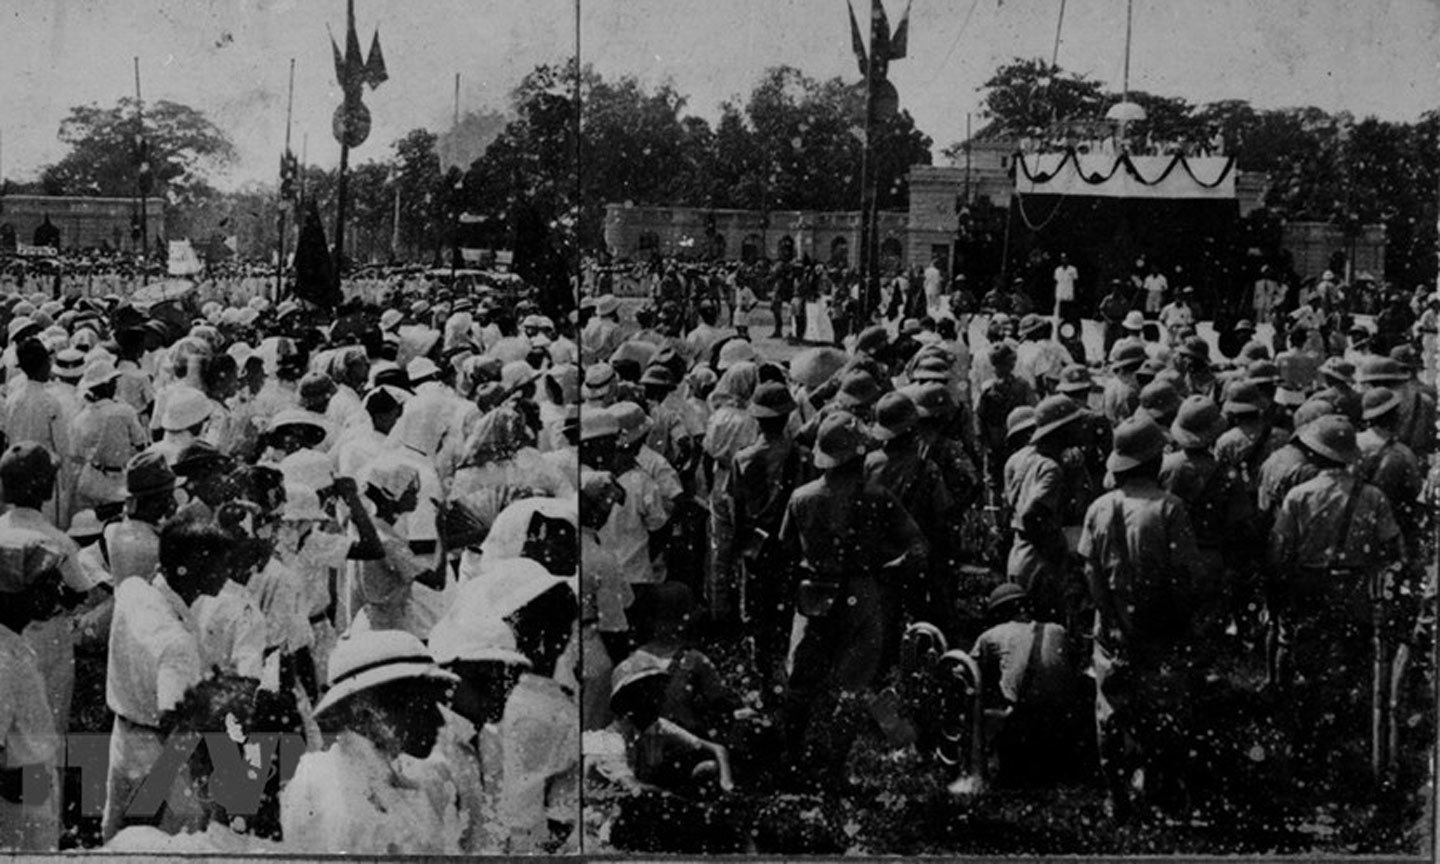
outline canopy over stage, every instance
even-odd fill
[[[1020,195],[1075,195],[1108,198],[1234,200],[1236,171],[1234,157],[1189,157],[1179,154],[1163,156],[1140,156],[1094,152],[1082,154],[1073,149],[1060,152],[1019,155],[1016,159],[1015,192]]]
[[[1138,258],[1161,268],[1174,289],[1182,282],[1196,288],[1199,300],[1210,309],[1215,301],[1227,301],[1240,284],[1240,208],[1236,193],[1235,159],[1229,157],[1139,156],[1092,153],[1069,151],[1015,156],[1014,189],[1010,210],[1008,262],[1015,275],[1023,276],[1043,309],[1052,301],[1054,257],[1064,251],[1079,268],[1078,300],[1096,303],[1111,279],[1129,280]]]

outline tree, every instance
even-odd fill
[[[136,137],[139,129],[135,100],[126,97],[106,109],[94,104],[74,107],[60,125],[59,138],[71,149],[58,163],[42,168],[41,183],[48,194],[90,195],[128,197],[138,194]],[[210,122],[200,110],[164,99],[145,105],[143,137],[148,146],[154,182],[153,194],[165,195],[174,203],[194,202],[210,193],[209,178],[235,161],[236,151],[228,136]]]
[[[393,144],[396,179],[400,191],[401,243],[413,257],[428,245],[436,254],[443,239],[440,229],[441,223],[434,205],[443,177],[438,149],[438,136],[425,129],[414,129]]]
[[[1082,123],[1102,120],[1107,103],[1102,85],[1081,75],[1068,73],[1042,59],[1025,60],[1018,58],[996,70],[980,89],[983,94],[981,116],[987,121],[975,135],[977,140],[991,140],[1036,135],[1058,123]]]

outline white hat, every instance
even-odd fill
[[[313,711],[317,717],[349,697],[384,684],[412,678],[428,679],[443,683],[458,683],[458,677],[440,668],[420,640],[408,632],[397,630],[376,630],[341,638],[330,656],[328,689]]]
[[[569,585],[569,581],[553,575],[537,562],[528,558],[517,557],[497,563],[492,568],[470,580],[482,587],[474,589],[480,598],[475,602],[494,616],[502,619],[511,615],[547,591],[559,585]]]
[[[330,517],[321,509],[318,496],[312,487],[286,481],[285,488],[285,503],[281,518],[287,521],[327,521]]]
[[[359,478],[363,485],[369,485],[384,493],[393,500],[399,500],[412,486],[418,490],[421,480],[418,470],[412,465],[404,461],[392,452],[386,452],[369,463]]]
[[[578,527],[578,498],[571,496],[564,498],[538,497],[526,498],[511,502],[496,517],[481,547],[481,571],[482,575],[492,567],[498,567],[502,561],[522,557],[533,517],[537,514],[554,520],[565,520]]]
[[[501,382],[506,390],[514,390],[534,382],[542,374],[527,362],[520,360],[504,363],[501,374]]]
[[[447,611],[435,624],[429,634],[429,648],[437,662],[442,664],[457,660],[464,661],[494,661],[529,667],[531,662],[517,649],[512,628],[488,608],[490,588],[484,579],[473,579],[459,585],[454,602]]]
[[[120,375],[112,361],[101,358],[90,361],[82,374],[80,388],[86,390],[113,380]]]
[[[334,467],[331,458],[325,454],[307,447],[285,456],[278,465],[287,485],[294,484],[317,492],[334,484]]]
[[[1133,310],[1126,314],[1121,326],[1125,329],[1135,331],[1139,331],[1144,329],[1144,317],[1141,311]]]
[[[209,399],[197,389],[187,386],[179,386],[168,392],[162,417],[161,428],[166,431],[183,431],[202,423],[209,417],[211,409]]]
[[[409,381],[413,384],[438,377],[440,370],[438,366],[427,357],[420,357],[412,360],[408,363],[406,370]]]
[[[403,320],[403,313],[396,309],[388,308],[380,315],[379,325],[382,330],[392,330],[400,324]]]

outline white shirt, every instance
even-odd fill
[[[625,503],[615,505],[599,535],[603,544],[612,551],[625,578],[632,583],[645,583],[658,582],[659,578],[651,561],[649,534],[664,527],[669,518],[669,509],[658,484],[643,468],[635,467],[616,478],[626,495]]]
[[[40,671],[36,654],[23,638],[6,627],[0,625],[0,692],[5,696],[0,702],[0,765],[9,770],[28,765],[55,765],[61,744],[47,697],[46,683]],[[59,837],[59,818],[55,805],[57,797],[53,790],[47,801],[37,804],[17,804],[0,798],[0,849],[17,849],[23,851],[54,851]]]
[[[310,854],[431,855],[459,855],[462,826],[453,783],[437,787],[401,773],[370,741],[353,732],[344,730],[326,751],[305,753],[300,759],[293,777],[281,793],[281,825],[287,851]]]
[[[1072,264],[1065,264],[1056,267],[1054,272],[1055,296],[1057,301],[1073,301],[1075,297],[1075,284],[1078,277],[1078,269]]]
[[[578,820],[579,709],[576,701],[556,680],[523,672],[508,700],[499,726],[503,758],[498,813],[506,854],[523,854],[544,851],[541,845],[549,839],[548,819],[574,825]]]
[[[115,590],[115,607],[110,631],[105,701],[111,710],[133,723],[156,728],[162,714],[179,703],[187,689],[202,679],[203,671],[198,627],[192,612],[167,584],[163,576],[157,575],[152,579],[126,579]]]
[[[249,589],[231,580],[227,580],[218,595],[197,597],[192,609],[198,632],[201,655],[205,670],[215,666],[242,676],[259,679],[264,651],[267,644],[267,620]]]
[[[1146,292],[1153,295],[1162,294],[1168,287],[1168,282],[1165,276],[1158,274],[1153,274],[1144,278],[1143,287]]]

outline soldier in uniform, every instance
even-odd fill
[[[1109,362],[1112,375],[1104,386],[1101,399],[1101,412],[1113,427],[1132,415],[1138,407],[1140,386],[1135,374],[1147,358],[1143,345],[1128,344],[1124,345],[1117,344],[1110,352]]]
[[[1323,399],[1335,407],[1337,412],[1351,420],[1353,425],[1361,420],[1361,395],[1354,389],[1356,365],[1337,356],[1328,358],[1319,368],[1319,375],[1325,386],[1314,394],[1314,398]]]
[[[1035,405],[1037,400],[1033,386],[1027,381],[1014,374],[1016,358],[1014,349],[1006,343],[1000,343],[991,350],[991,359],[996,375],[982,387],[978,401],[977,418],[981,434],[981,444],[985,452],[987,479],[998,498],[1004,491],[1001,485],[1004,466],[1011,453],[1006,448],[1006,419],[1015,408]]]
[[[753,628],[757,670],[772,683],[780,680],[788,622],[779,613],[788,607],[787,587],[779,540],[782,521],[791,494],[806,478],[805,452],[787,435],[787,424],[796,404],[785,385],[770,381],[758,387],[747,410],[758,423],[759,439],[737,452],[734,491],[735,529],[739,554],[743,567],[745,616]]]
[[[1073,400],[1059,395],[1045,398],[1035,409],[1035,427],[1030,444],[1016,453],[1006,473],[1014,482],[1006,488],[1006,499],[1011,511],[1015,537],[1007,564],[1007,579],[1025,587],[1037,616],[1066,625],[1069,632],[1075,633],[1073,617],[1079,612],[1083,598],[1070,578],[1067,566],[1072,549],[1063,530],[1067,503],[1072,500],[1062,465],[1064,450],[1078,442],[1084,413]]]
[[[1258,491],[1260,467],[1271,453],[1283,446],[1287,437],[1285,430],[1276,427],[1265,410],[1266,406],[1258,387],[1247,380],[1233,383],[1223,405],[1223,410],[1234,425],[1219,437],[1215,447],[1216,458],[1230,469],[1236,471],[1245,483],[1247,492],[1253,495]]]
[[[1192,593],[1203,575],[1185,503],[1157,483],[1168,436],[1151,418],[1138,415],[1117,427],[1108,467],[1118,487],[1093,501],[1086,515],[1078,546],[1095,608],[1093,671],[1097,687],[1096,714],[1100,759],[1112,814],[1123,822],[1131,816],[1136,779],[1143,777],[1141,795],[1158,796],[1182,786],[1195,744],[1191,739],[1187,715],[1191,673]]]
[[[1353,426],[1342,416],[1326,416],[1300,429],[1300,439],[1312,452],[1320,471],[1316,477],[1291,489],[1279,509],[1268,554],[1271,582],[1267,590],[1270,614],[1280,622],[1279,652],[1276,665],[1277,682],[1295,705],[1293,716],[1305,719],[1295,730],[1300,753],[1341,772],[1363,766],[1365,748],[1357,748],[1368,736],[1368,672],[1373,656],[1374,623],[1383,609],[1386,566],[1404,558],[1400,532],[1385,494],[1348,470],[1360,457]]]
[[[949,560],[954,527],[958,522],[956,505],[937,467],[922,451],[917,429],[921,418],[915,404],[902,391],[883,396],[878,404],[871,436],[882,444],[882,449],[867,454],[865,465],[867,480],[891,491],[916,523],[929,544],[931,566],[918,582],[902,586],[886,586],[882,588],[893,608],[903,612],[907,621],[927,621],[947,630],[951,597],[945,589],[954,572]],[[896,621],[900,615],[892,614],[889,620]],[[898,639],[898,628],[891,635]]]
[[[876,680],[887,635],[881,600],[881,580],[906,580],[923,564],[929,549],[920,530],[891,492],[866,479],[863,465],[867,442],[861,423],[850,413],[837,411],[826,417],[819,431],[813,462],[824,475],[796,490],[787,505],[780,536],[784,559],[799,575],[794,584],[799,636],[792,653],[787,702],[783,723],[792,760],[822,784],[843,781],[845,762],[856,725],[841,722],[850,734],[823,734],[828,721],[852,711]]]

